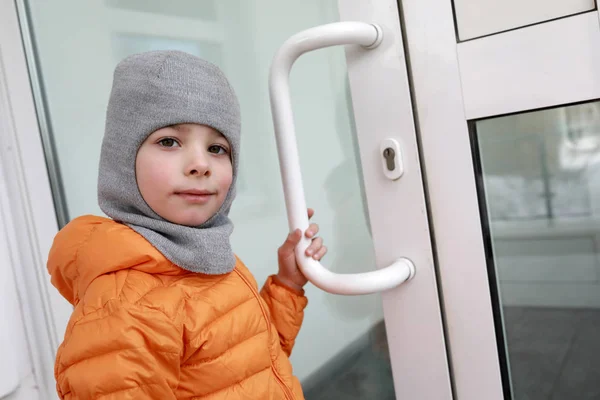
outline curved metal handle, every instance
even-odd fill
[[[375,48],[382,42],[383,32],[379,26],[362,22],[338,22],[309,29],[292,36],[283,44],[274,57],[269,76],[269,88],[272,112],[289,226],[291,231],[300,228],[303,232],[308,228],[309,224],[296,141],[289,85],[289,75],[293,64],[303,53],[335,45],[358,44],[368,48]],[[401,258],[386,268],[359,274],[336,274],[323,267],[321,263],[305,255],[305,251],[312,241],[304,237],[296,249],[296,255],[303,273],[309,281],[324,291],[335,294],[353,295],[374,293],[392,288],[412,278],[415,273],[415,267],[409,259]]]

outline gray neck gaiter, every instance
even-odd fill
[[[168,259],[183,269],[206,274],[224,274],[232,271],[235,265],[235,257],[230,245],[230,237],[233,227],[228,215],[234,197],[240,150],[240,109],[235,93],[223,73],[215,65],[191,55],[177,51],[153,51],[128,57],[118,64],[115,70],[113,84],[107,111],[105,134],[102,145],[98,183],[98,199],[100,207],[106,215],[129,226],[144,237]],[[233,183],[219,212],[199,227],[189,227],[169,222],[158,215],[145,202],[139,190],[135,174],[136,155],[140,146],[151,133],[161,128],[179,123],[195,123],[210,126],[223,134],[230,144],[233,167]]]

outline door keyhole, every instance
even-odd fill
[[[395,169],[395,157],[396,153],[394,149],[390,147],[388,147],[383,151],[383,155],[386,161],[386,165],[388,170],[390,171],[394,171]]]

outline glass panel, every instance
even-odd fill
[[[460,40],[466,40],[554,19],[596,9],[595,0],[466,0],[453,0],[459,36]]]
[[[231,215],[236,227],[232,240],[234,249],[254,273],[259,283],[276,270],[276,250],[286,236],[287,224],[268,97],[268,72],[274,52],[288,37],[303,29],[338,20],[336,1],[211,1],[214,12],[205,18],[197,2],[181,1],[169,3],[169,15],[154,2],[101,2],[65,1],[51,4],[45,1],[31,0],[29,5],[46,101],[70,216],[101,213],[96,201],[96,178],[106,105],[111,85],[112,73],[117,62],[128,54],[153,49],[179,49],[204,57],[217,64],[225,71],[238,93],[242,108],[243,130],[241,168],[237,197]],[[338,48],[305,55],[294,68],[291,80],[293,101],[308,204],[317,210],[316,218],[330,249],[325,263],[336,272],[360,272],[374,268],[374,254],[366,213],[343,50]],[[332,399],[394,398],[380,296],[345,297],[329,295],[308,285],[310,304],[292,359],[296,374],[301,379],[308,399]],[[189,15],[198,18],[192,22],[172,15]]]
[[[147,13],[153,13],[161,15],[167,15],[188,18],[195,18],[205,20],[217,20],[217,8],[215,0],[180,0],[172,2],[168,2],[157,0],[105,0],[107,6],[128,10],[139,11]]]
[[[600,319],[599,251],[600,247],[600,102],[596,102],[476,121],[472,125],[478,147],[480,164],[476,167],[481,173],[480,202],[487,210],[487,224],[490,230],[489,242],[494,262],[490,270],[499,286],[499,309],[503,314],[503,323],[508,359],[507,367],[511,377],[515,399],[595,399],[600,397],[600,342],[597,338]]]

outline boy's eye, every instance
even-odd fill
[[[219,154],[226,154],[228,153],[228,149],[223,146],[219,145],[211,145],[208,149],[208,150],[210,153]]]
[[[159,144],[164,147],[174,147],[179,144],[175,139],[171,138],[164,138],[157,142]]]

